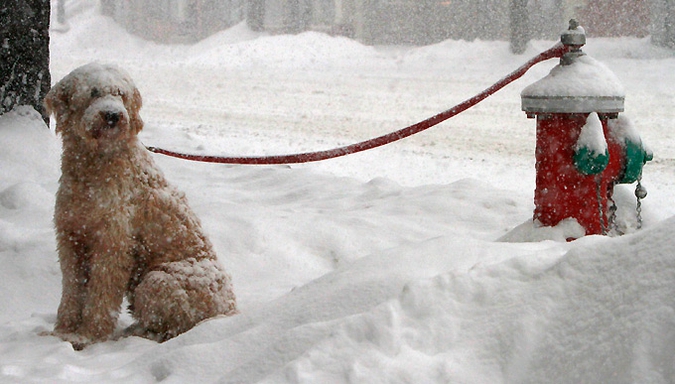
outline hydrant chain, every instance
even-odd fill
[[[641,229],[643,224],[642,219],[642,209],[641,204],[642,206],[641,200],[647,196],[647,190],[643,187],[641,183],[642,176],[641,173],[638,177],[635,191],[635,195],[637,200],[636,207],[636,211],[637,229]]]

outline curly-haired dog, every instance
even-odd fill
[[[188,206],[185,196],[169,185],[137,137],[144,124],[139,115],[141,96],[128,74],[114,66],[92,63],[76,69],[55,85],[44,100],[48,111],[56,116],[56,132],[62,136],[63,146],[60,185],[56,196],[55,218],[58,252],[62,276],[62,294],[54,334],[78,347],[108,339],[113,333],[123,299],[126,293],[130,311],[136,322],[133,333],[163,341],[188,330],[202,320],[218,315],[227,315],[236,313],[236,304],[229,275],[219,266],[212,245],[203,232],[198,219]]]

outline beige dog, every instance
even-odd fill
[[[88,344],[108,339],[113,334],[123,298],[126,294],[131,314],[137,322],[132,333],[162,341],[188,330],[205,318],[236,313],[236,303],[229,276],[219,265],[211,244],[202,231],[199,220],[189,208],[185,196],[169,185],[137,137],[144,124],[139,115],[141,95],[128,75],[117,67],[92,63],[74,70],[52,88],[45,100],[47,110],[56,116],[56,132],[62,136],[63,146],[60,185],[56,198],[55,221],[59,259],[62,273],[62,294],[54,334],[80,348]]]

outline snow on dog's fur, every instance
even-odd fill
[[[55,85],[46,97],[46,108],[56,117],[56,132],[62,136],[63,148],[60,184],[56,199],[55,220],[58,252],[62,275],[62,297],[53,334],[80,347],[111,338],[124,296],[128,299],[130,312],[136,321],[130,333],[164,341],[188,330],[205,318],[236,313],[236,304],[230,277],[218,263],[211,243],[204,234],[198,219],[188,206],[185,196],[169,185],[137,137],[144,124],[139,115],[141,96],[128,74],[115,66],[92,63],[76,69]]]

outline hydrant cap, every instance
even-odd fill
[[[528,86],[521,92],[522,110],[529,113],[588,113],[592,112],[609,113],[623,112],[625,95],[624,89],[615,74],[603,64],[585,54],[577,58],[571,65],[558,65],[544,78]]]
[[[570,46],[575,46],[579,47],[586,44],[586,39],[585,30],[579,24],[575,19],[571,19],[569,23],[569,28],[561,34],[561,41],[563,45]]]

